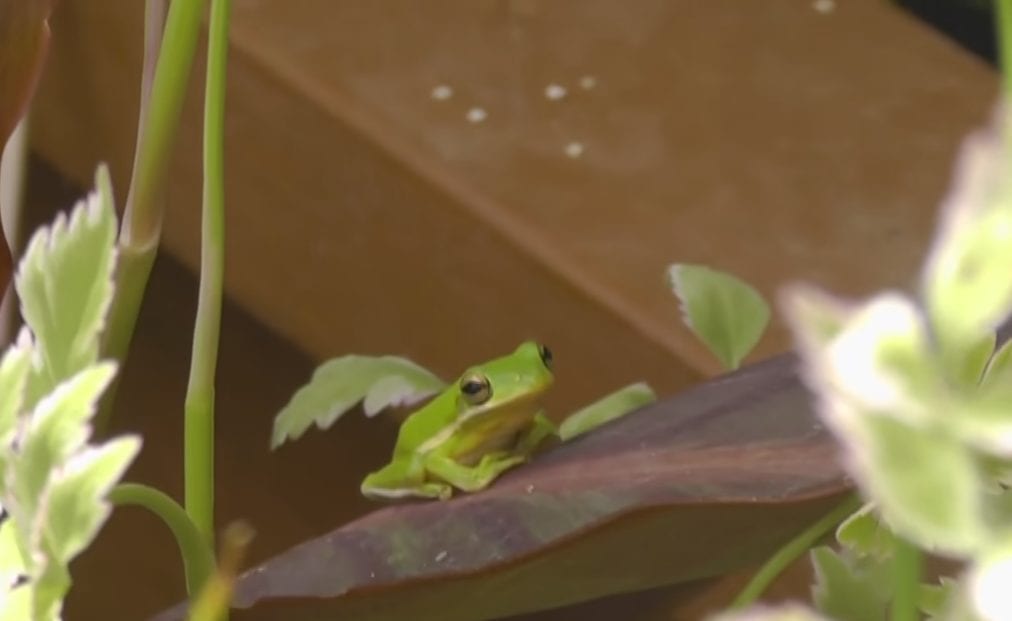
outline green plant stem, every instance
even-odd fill
[[[142,78],[142,103],[147,107],[141,111],[131,183],[120,233],[116,288],[109,313],[103,346],[103,355],[121,362],[125,360],[150,272],[159,244],[164,201],[163,190],[198,40],[206,0],[173,0],[168,11],[157,59],[146,58],[146,65],[154,64],[154,75],[150,82]],[[110,390],[104,399],[96,420],[96,427],[101,431],[107,426],[116,390]],[[153,0],[148,5],[148,12],[157,10],[163,3]],[[146,34],[150,36],[154,19],[149,13]],[[145,95],[149,83],[151,91]]]
[[[918,605],[918,597],[923,559],[921,550],[903,538],[895,538],[893,566],[893,599],[891,607],[891,621],[915,621],[919,618]]]
[[[213,551],[184,510],[175,500],[157,489],[142,484],[124,483],[113,488],[109,495],[109,500],[116,506],[139,506],[147,509],[160,518],[168,526],[176,541],[184,566],[188,593],[192,596],[198,593],[214,570],[214,558]]]
[[[1012,100],[1012,0],[998,0],[996,9],[997,13],[996,19],[1000,64],[1003,81],[1003,94],[1005,99]],[[1011,103],[1006,100],[1006,104]]]
[[[754,603],[777,577],[792,563],[814,545],[832,529],[861,507],[862,503],[858,494],[853,493],[828,513],[792,539],[778,550],[758,571],[731,604],[730,609],[742,609]]]
[[[189,381],[185,403],[185,497],[187,511],[209,542],[213,541],[214,462],[214,385],[220,328],[224,264],[224,188],[223,145],[230,0],[212,0],[205,96],[204,141],[204,174],[200,287],[194,333]]]

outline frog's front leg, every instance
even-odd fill
[[[518,440],[513,452],[520,454],[529,455],[533,453],[549,438],[558,438],[558,430],[554,423],[541,412],[535,415],[531,425]]]

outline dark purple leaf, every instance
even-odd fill
[[[549,451],[527,466],[511,472],[486,491],[445,502],[425,502],[384,507],[319,538],[304,543],[242,575],[236,587],[234,620],[410,619],[486,619],[561,606],[604,596],[717,575],[761,560],[793,534],[833,507],[850,487],[835,459],[835,442],[812,413],[808,395],[794,371],[795,358],[782,356],[712,381],[672,399],[645,408]],[[179,619],[180,608],[158,618]]]

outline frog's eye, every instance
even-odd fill
[[[541,345],[539,347],[539,354],[542,361],[546,368],[551,369],[552,367],[553,355],[550,349],[547,346]]]
[[[492,391],[491,386],[487,377],[481,374],[468,375],[461,379],[460,386],[460,390],[466,401],[472,405],[480,405],[488,401],[492,395]]]

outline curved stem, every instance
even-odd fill
[[[226,73],[230,0],[213,0],[211,9],[205,94],[202,238],[199,297],[193,339],[190,372],[185,403],[184,435],[185,439],[185,502],[187,511],[209,543],[213,541],[214,461],[214,384],[218,351],[223,289],[225,220],[224,213],[224,174],[223,155]]]
[[[172,498],[159,490],[143,484],[123,483],[113,488],[109,494],[109,499],[115,506],[139,506],[147,509],[159,517],[168,526],[176,541],[184,566],[188,594],[192,596],[199,592],[214,569],[215,564],[213,551],[181,506]]]
[[[792,539],[778,550],[759,570],[731,604],[730,609],[741,609],[755,602],[776,578],[793,562],[803,554],[838,524],[861,507],[861,500],[858,494],[853,493],[828,513]]]

